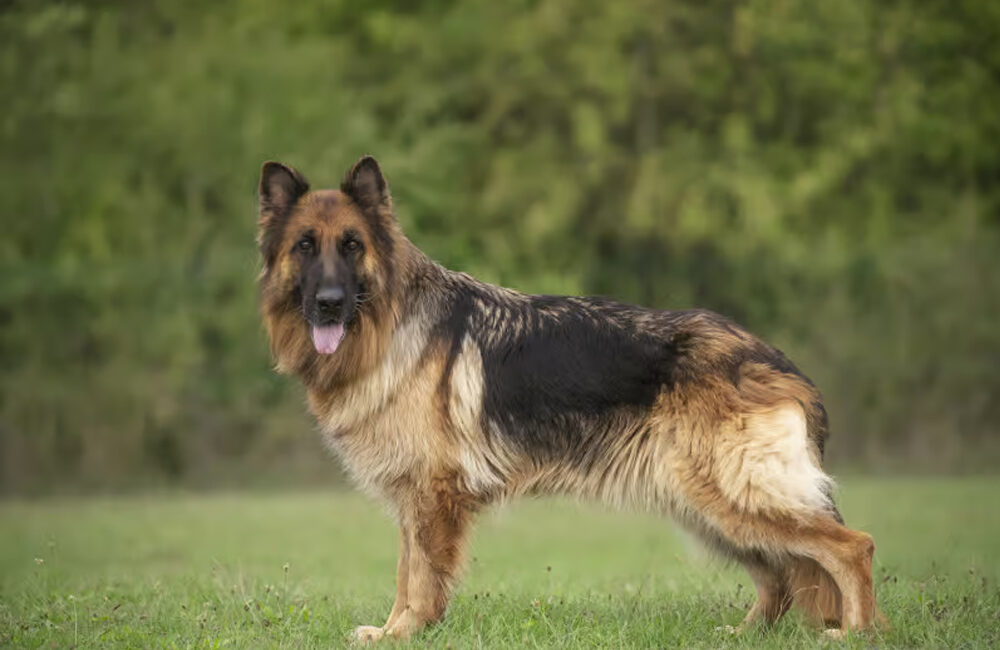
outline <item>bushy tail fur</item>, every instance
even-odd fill
[[[840,591],[833,579],[818,563],[811,559],[798,557],[792,561],[789,576],[789,584],[793,605],[815,625],[826,627],[840,627],[842,614],[842,600]]]

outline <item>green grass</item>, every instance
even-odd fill
[[[713,561],[668,523],[651,516],[622,514],[560,501],[525,501],[482,517],[475,536],[466,577],[445,622],[422,633],[411,642],[416,647],[788,647],[792,646],[995,647],[1000,643],[1000,516],[1000,478],[871,480],[843,479],[840,506],[851,525],[871,532],[877,541],[876,572],[878,600],[894,627],[877,635],[853,637],[843,644],[826,640],[791,616],[768,632],[754,631],[734,639],[714,630],[718,625],[738,623],[751,602],[753,589],[741,570]],[[345,644],[348,632],[357,624],[381,624],[392,602],[396,535],[383,509],[348,491],[282,494],[169,495],[0,502],[0,645],[22,647],[337,647]]]

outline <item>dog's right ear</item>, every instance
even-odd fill
[[[294,169],[279,162],[270,161],[263,163],[258,186],[259,220],[258,242],[266,264],[270,265],[278,253],[283,223],[300,197],[308,191],[309,185],[305,178]]]
[[[308,191],[309,185],[305,178],[294,169],[279,162],[269,161],[263,164],[261,171],[258,190],[258,197],[261,213],[267,210],[279,213],[287,213],[299,198]]]

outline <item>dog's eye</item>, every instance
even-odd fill
[[[343,243],[343,247],[346,252],[353,252],[357,251],[361,249],[361,244],[358,240],[352,239],[348,239]]]
[[[296,245],[297,250],[304,253],[311,253],[314,249],[314,243],[311,237],[305,237],[299,241]]]

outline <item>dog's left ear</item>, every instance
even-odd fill
[[[342,182],[341,190],[350,197],[364,210],[391,206],[391,199],[387,182],[375,158],[371,156],[364,156],[355,163]]]

